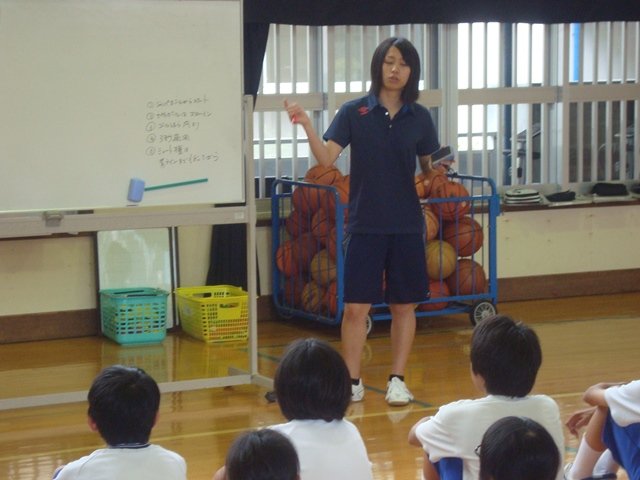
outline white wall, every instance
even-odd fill
[[[95,308],[97,302],[94,245],[94,239],[90,235],[74,238],[29,239],[0,241],[0,316],[15,314],[49,312]]]
[[[640,209],[637,205],[508,212],[498,216],[497,262],[499,278],[624,269],[640,268]],[[95,260],[93,240],[89,235],[84,237],[11,240],[0,242],[0,316],[94,308],[97,306]],[[180,275],[183,287],[204,284],[208,270],[211,226],[180,227],[179,238]],[[262,295],[271,294],[271,273],[270,262],[271,232],[269,227],[257,228],[258,262]]]
[[[640,268],[640,208],[636,206],[616,206],[593,208],[578,208],[554,210],[542,210],[523,212],[509,212],[498,217],[498,277],[501,278],[637,268]]]

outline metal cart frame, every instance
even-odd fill
[[[293,192],[298,188],[316,189],[316,194],[322,194],[321,207],[331,211],[335,218],[331,216],[336,228],[335,241],[338,246],[343,245],[345,218],[348,212],[347,204],[341,202],[337,190],[332,186],[318,185],[300,181],[278,179],[273,183],[271,194],[272,234],[272,267],[273,297],[276,310],[285,318],[300,317],[331,325],[340,325],[344,308],[343,298],[344,288],[343,280],[344,256],[342,248],[335,248],[335,309],[323,304],[311,311],[305,309],[290,291],[299,289],[311,279],[310,272],[301,266],[293,275],[286,276],[278,269],[276,256],[281,245],[290,239],[285,227],[288,216],[295,212],[292,203]],[[454,294],[449,296],[429,299],[421,304],[437,304],[446,303],[446,307],[428,311],[416,311],[416,318],[454,314],[468,314],[472,325],[484,318],[496,314],[497,292],[497,217],[500,212],[500,202],[495,182],[489,178],[451,173],[449,179],[463,184],[469,193],[469,197],[441,198],[429,198],[423,201],[424,205],[436,205],[443,202],[469,202],[467,216],[480,220],[484,237],[484,246],[469,257],[483,267],[487,281],[486,291],[462,295]],[[387,304],[373,304],[369,317],[368,331],[373,327],[373,321],[392,319]],[[305,233],[310,232],[313,220],[312,215],[303,213],[298,222]],[[318,239],[317,249],[325,248],[323,241]],[[285,288],[287,282],[294,283],[293,288]],[[439,230],[437,239],[442,240],[442,229]]]

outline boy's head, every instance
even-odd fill
[[[283,414],[288,420],[299,419],[322,419],[326,421],[338,420],[343,418],[351,398],[351,382],[349,372],[341,355],[328,343],[318,339],[311,338],[293,341],[286,350],[275,373],[274,382],[278,403]]]
[[[225,464],[225,474],[227,480],[297,480],[299,472],[299,460],[295,449],[289,439],[275,430],[265,429],[256,431],[247,432],[236,439],[231,446],[227,454]]]
[[[160,393],[157,383],[140,368],[115,365],[106,368],[96,377],[88,393],[89,408],[88,415],[107,444],[113,446],[125,444],[144,444],[148,442],[151,431],[155,423],[160,403]]]
[[[401,96],[403,103],[408,104],[414,103],[419,98],[420,60],[419,55],[413,44],[405,38],[401,37],[390,37],[380,43],[374,52],[371,62],[371,84],[369,92],[377,96],[379,95],[384,83],[382,76],[383,66],[388,50],[392,47],[396,47],[402,55],[404,62],[410,67],[411,71],[408,81],[402,92]]]
[[[560,464],[560,453],[557,446],[549,433],[543,426],[529,418],[510,416],[496,421],[484,434],[480,447],[480,480],[555,480]]]
[[[470,359],[473,373],[482,377],[487,393],[513,397],[522,397],[528,395],[533,387],[542,359],[541,347],[537,335],[531,328],[504,315],[496,315],[483,320],[476,325],[472,334]]]

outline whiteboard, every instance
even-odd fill
[[[68,210],[241,202],[245,201],[242,126],[242,5],[240,0],[199,1],[137,0],[82,1],[76,0],[0,0],[0,212]],[[132,178],[142,179],[148,187],[201,180],[187,185],[145,191],[140,202],[128,201],[129,184]]]

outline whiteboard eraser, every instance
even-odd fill
[[[145,187],[145,183],[144,180],[137,178],[131,178],[128,192],[127,199],[132,202],[140,202],[142,199]]]

